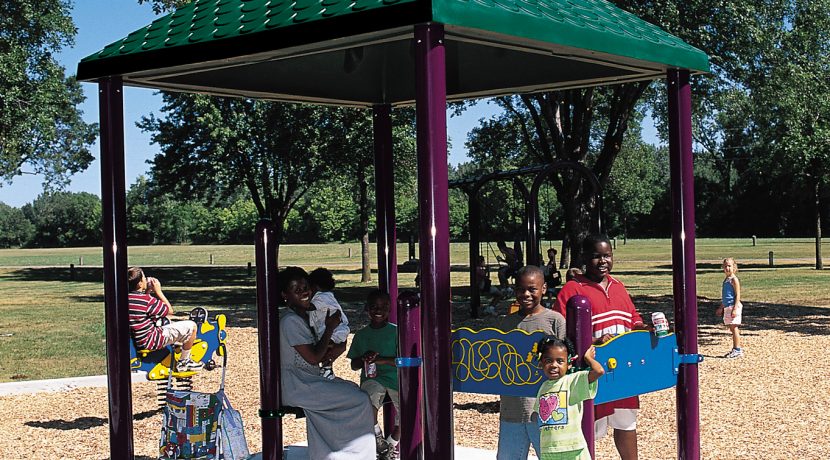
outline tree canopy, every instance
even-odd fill
[[[63,67],[58,64],[54,56],[62,47],[72,45],[76,29],[69,15],[70,3],[64,0],[19,0],[0,2],[0,179],[9,184],[15,177],[25,173],[44,175],[44,188],[48,190],[60,189],[68,183],[71,175],[87,168],[93,159],[88,147],[96,139],[97,125],[85,123],[77,106],[85,99],[79,85],[74,78],[65,76]]]

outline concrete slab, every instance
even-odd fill
[[[0,383],[0,396],[11,395],[29,394],[43,392],[57,392],[73,390],[73,389],[87,387],[107,387],[106,375],[99,376],[92,376],[30,381]],[[146,381],[146,372],[133,372],[131,378],[132,382]]]
[[[458,460],[496,460],[496,451],[459,446],[455,446],[454,458]],[[297,444],[296,445],[286,446],[284,450],[284,460],[309,460],[306,444]],[[261,453],[251,455],[250,460],[262,460]],[[537,460],[536,456],[531,454],[528,458],[530,460]]]

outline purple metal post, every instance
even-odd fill
[[[276,230],[270,220],[264,219],[257,222],[255,242],[256,278],[258,335],[260,379],[260,388],[262,427],[262,460],[279,460],[283,458],[283,441],[281,420],[277,414],[280,407],[280,361],[279,338],[279,317],[277,307],[280,294],[277,287]]]
[[[424,458],[423,443],[422,398],[422,374],[420,366],[403,366],[398,369],[399,381],[401,436],[399,447],[400,459],[405,460],[418,460]],[[400,357],[405,358],[411,358],[416,360],[421,358],[421,327],[420,308],[418,296],[415,292],[410,291],[402,293],[397,302],[397,308],[401,314],[399,318],[398,326]]]
[[[446,99],[444,29],[442,24],[431,23],[415,25],[416,113],[420,250],[422,325],[424,392],[424,456],[429,459],[452,460],[454,453],[452,409],[451,328],[448,188],[446,126]]]
[[[582,358],[585,352],[593,343],[592,318],[590,301],[587,297],[580,295],[574,295],[568,301],[566,307],[567,316],[566,320],[567,336],[574,343],[578,357],[577,366],[584,366],[585,364]],[[583,412],[582,429],[591,457],[595,459],[594,450],[594,420],[595,416],[593,400],[586,400],[583,404]]]
[[[376,230],[379,288],[389,294],[391,310],[389,316],[389,321],[398,324],[397,297],[398,293],[397,277],[396,236],[394,200],[394,181],[392,124],[391,119],[391,106],[387,104],[373,106],[374,162],[375,169],[376,205]],[[384,409],[384,430],[387,434],[394,428],[395,420],[395,408],[385,400]]]
[[[130,342],[127,265],[125,174],[124,161],[123,94],[123,85],[120,77],[110,77],[99,80],[99,109],[100,125],[102,218],[103,236],[103,260],[107,379],[108,384],[110,449],[110,458],[133,458],[134,454],[129,341]]]
[[[391,119],[391,106],[387,104],[373,106],[373,122],[375,165],[376,203],[376,230],[379,284],[379,288],[389,293],[391,300],[391,305],[397,305],[397,274],[396,233],[394,201],[394,181],[392,124]],[[390,312],[389,319],[392,323],[397,323],[397,311],[393,308]]]
[[[674,69],[667,71],[669,126],[669,141],[672,211],[673,291],[678,352],[682,354],[698,354],[697,331],[696,272],[695,250],[694,189],[691,119],[691,92],[689,82],[689,71]],[[699,394],[698,365],[685,363],[680,365],[676,395],[678,438],[678,459],[700,459]]]

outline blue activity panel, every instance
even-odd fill
[[[462,392],[519,396],[535,396],[543,378],[535,356],[537,343],[544,335],[541,331],[532,333],[521,330],[513,330],[506,333],[500,330],[491,328],[475,331],[468,328],[453,330],[452,339],[453,390]]]
[[[527,397],[535,397],[543,377],[538,367],[536,345],[546,335],[540,331],[529,333],[519,330],[505,332],[495,329],[474,330],[464,328],[452,331],[452,362],[455,391]],[[596,347],[596,358],[603,366],[605,373],[599,380],[598,393],[594,403],[603,403],[673,387],[677,382],[680,363],[697,363],[701,361],[700,355],[679,355],[675,335],[671,334],[659,338],[649,331],[632,331],[617,336],[604,344]]]

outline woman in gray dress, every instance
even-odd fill
[[[320,460],[370,460],[376,458],[373,412],[368,396],[355,383],[337,378],[330,380],[321,376],[318,364],[325,358],[331,334],[340,322],[340,315],[333,315],[326,318],[326,328],[321,337],[316,337],[314,331],[309,325],[308,311],[313,308],[305,270],[297,267],[287,267],[278,276],[279,288],[285,309],[280,319],[281,396],[283,404],[302,408],[306,415],[309,459]]]

